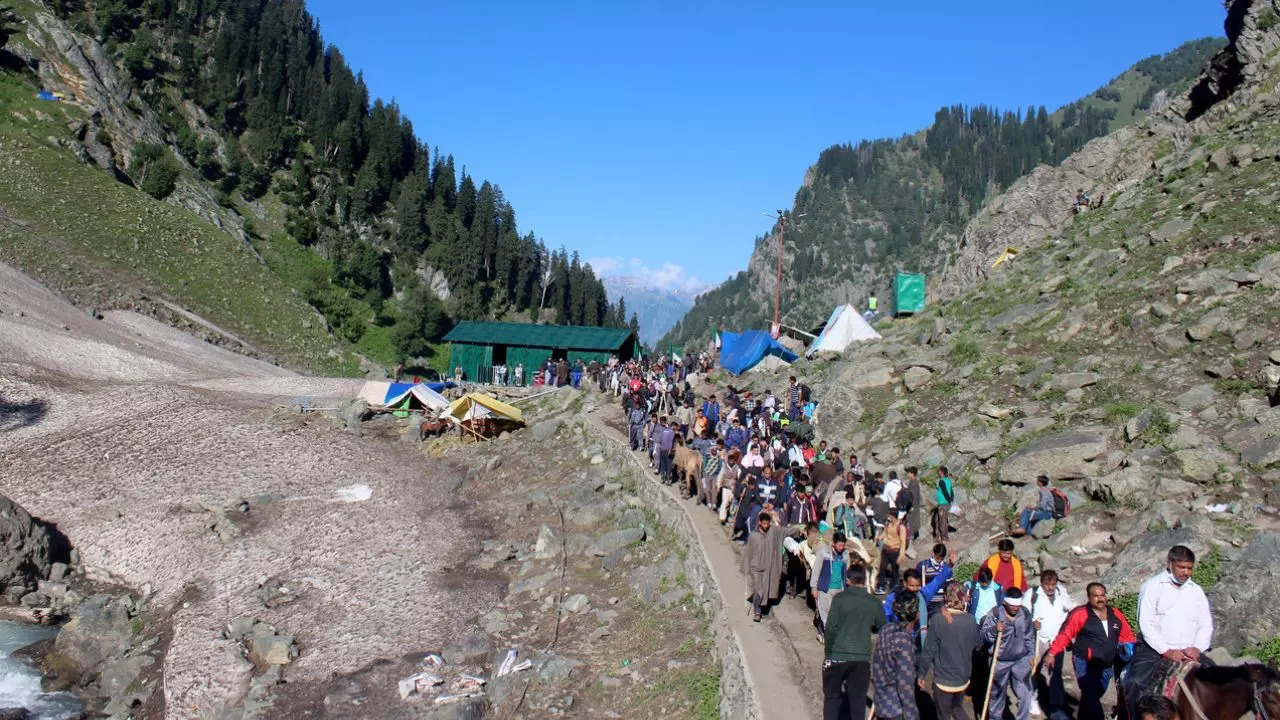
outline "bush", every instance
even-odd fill
[[[1125,593],[1111,597],[1111,604],[1125,616],[1131,626],[1135,626],[1138,621],[1138,597],[1137,593]]]
[[[153,143],[140,143],[134,146],[129,172],[138,184],[139,189],[156,199],[161,200],[169,196],[176,187],[176,181],[180,174],[180,167],[177,161],[164,145]]]
[[[967,365],[976,362],[981,356],[981,347],[974,341],[967,338],[963,338],[957,340],[953,345],[949,353],[949,357],[951,361],[958,365]]]
[[[1243,650],[1243,654],[1255,657],[1265,663],[1275,662],[1280,663],[1280,636],[1276,636],[1258,646],[1247,647]]]

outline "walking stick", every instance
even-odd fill
[[[876,707],[874,699],[868,713],[865,720],[874,720],[875,716],[875,709]]]
[[[994,670],[997,663],[1003,636],[1003,630],[999,630],[997,634],[997,638],[993,652],[991,665],[984,701],[982,713],[979,720],[986,720],[988,715],[990,699],[994,681]]]

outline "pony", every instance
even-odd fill
[[[1266,666],[1261,664],[1200,666],[1188,671],[1182,684],[1175,687],[1173,699],[1179,710],[1181,720],[1237,720],[1252,711],[1257,720],[1280,720],[1280,676],[1274,660]]]
[[[693,447],[685,445],[678,437],[674,448],[673,471],[673,478],[680,481],[682,495],[686,497],[697,496],[699,491],[699,483],[702,475],[703,459],[702,455]]]

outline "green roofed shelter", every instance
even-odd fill
[[[442,338],[450,344],[450,371],[461,367],[465,381],[492,383],[494,365],[506,365],[508,383],[513,383],[517,365],[524,365],[523,384],[532,384],[533,374],[541,369],[548,358],[565,359],[572,363],[581,360],[586,364],[593,361],[606,362],[612,354],[625,361],[639,353],[639,343],[634,333],[629,328],[611,328],[561,325],[463,321]]]

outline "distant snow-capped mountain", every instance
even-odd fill
[[[640,328],[639,335],[642,342],[651,345],[665,335],[685,314],[692,306],[695,298],[704,288],[684,288],[673,290],[650,287],[644,278],[628,276],[614,276],[602,278],[610,302],[615,303],[621,298],[625,300],[627,314],[636,313]]]

